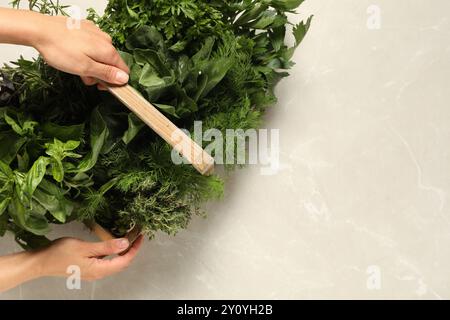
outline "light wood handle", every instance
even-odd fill
[[[108,231],[96,223],[89,223],[88,226],[95,235],[102,241],[107,241],[115,239],[115,237]]]
[[[149,102],[137,91],[129,85],[123,86],[113,86],[105,84],[109,91],[151,128],[185,158],[203,175],[209,175],[213,173],[214,169],[214,159],[186,134],[176,126],[155,107]]]

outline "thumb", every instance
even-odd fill
[[[121,253],[128,249],[130,245],[129,241],[126,239],[113,239],[115,240],[110,240],[102,242],[89,244],[88,251],[91,257],[101,257],[113,255]]]
[[[111,84],[122,85],[127,84],[129,80],[129,75],[125,71],[113,66],[100,63],[95,63],[91,68],[90,76],[94,77],[98,79]]]

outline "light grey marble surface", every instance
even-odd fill
[[[267,128],[281,129],[281,170],[273,176],[263,176],[257,166],[237,172],[229,177],[225,200],[209,205],[209,218],[195,219],[188,229],[175,238],[159,235],[155,241],[146,244],[134,265],[124,273],[95,283],[84,283],[81,291],[66,291],[64,279],[43,279],[0,295],[0,299],[30,298],[57,299],[97,298],[112,299],[281,298],[415,298],[419,299],[450,298],[450,208],[448,200],[450,188],[450,22],[448,17],[450,2],[446,0],[377,0],[306,0],[302,15],[315,14],[315,19],[310,32],[295,57],[297,64],[292,71],[292,76],[281,83],[278,89],[279,103],[266,117]],[[72,235],[89,239],[87,232],[78,224],[56,229],[54,236]],[[5,61],[15,58],[23,49],[1,45],[0,60]],[[11,237],[1,239],[0,255],[17,250]],[[380,28],[374,28],[378,9],[381,15]],[[87,7],[88,1],[71,1]],[[10,1],[0,0],[0,6]],[[95,1],[100,9],[102,1]]]

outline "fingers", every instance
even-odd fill
[[[116,257],[116,258],[109,260],[96,260],[96,268],[101,272],[103,276],[111,275],[121,271],[127,268],[131,263],[137,255],[142,245],[144,237],[141,235],[134,243],[130,249],[125,255]]]
[[[129,72],[130,72],[128,67],[114,47],[105,43],[105,47],[101,48],[95,48],[91,48],[87,54],[92,60],[89,65],[87,69],[87,76],[93,77],[104,81],[113,84],[122,85],[128,83],[129,79]]]
[[[90,57],[97,62],[109,65],[114,66],[128,73],[130,72],[129,68],[115,48],[115,47],[108,43],[103,41],[96,46],[91,48],[88,53],[89,57]]]
[[[89,66],[87,75],[83,75],[82,80],[87,85],[93,85],[98,83],[95,78],[99,79],[112,84],[122,85],[127,83],[129,79],[129,68],[123,60],[118,52],[112,44],[112,38],[100,29],[91,21],[84,20],[82,23],[82,27],[86,28],[90,34],[90,45],[85,48],[86,55],[93,60]],[[104,90],[104,86],[99,85],[99,89]]]
[[[92,86],[98,83],[98,80],[92,77],[89,77],[81,76],[81,79],[84,84],[88,86]]]
[[[101,91],[107,91],[108,89],[106,86],[101,83],[99,83],[99,80],[95,78],[91,77],[82,77],[84,76],[80,77],[82,81],[85,85],[90,86],[97,85],[97,89]]]
[[[97,89],[101,91],[108,91],[108,88],[106,86],[101,83],[100,83],[97,85]]]
[[[122,85],[128,83],[129,79],[129,75],[124,71],[114,66],[96,62],[92,62],[92,63],[87,72],[87,76],[95,78],[111,84]]]
[[[101,257],[113,255],[118,254],[126,250],[129,246],[129,241],[126,239],[115,239],[113,240],[105,241],[103,242],[86,244],[86,252],[89,257]]]
[[[81,70],[69,72],[79,74],[85,84],[91,86],[99,83],[98,79],[111,84],[122,85],[128,83],[130,70],[116,49],[112,44],[112,37],[103,31],[91,21],[87,20],[81,20],[81,28],[77,31],[78,41],[81,46],[79,53],[83,55],[80,60],[81,67],[77,67]],[[104,90],[107,88],[99,84],[99,89]],[[69,67],[65,69],[71,69]]]

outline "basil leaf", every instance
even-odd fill
[[[58,188],[46,181],[43,186],[37,189],[34,195],[34,199],[47,210],[49,211],[51,215],[61,223],[65,223],[67,219],[72,213],[74,208],[72,204],[64,198],[62,191]]]
[[[50,162],[49,158],[45,157],[40,157],[33,165],[29,172],[27,173],[25,181],[26,189],[27,196],[32,197],[36,189],[42,181],[45,175],[47,170],[47,166],[48,166]]]
[[[10,203],[8,210],[10,215],[13,219],[16,224],[21,227],[25,230],[30,232],[36,235],[41,236],[47,234],[50,230],[47,219],[43,216],[36,214],[33,212],[26,209],[18,197],[14,197]]]
[[[93,112],[91,117],[90,132],[91,130],[90,139],[91,151],[79,164],[76,170],[77,173],[89,171],[94,167],[98,160],[98,158],[108,136],[108,130],[105,122],[97,107]]]
[[[5,212],[8,207],[11,200],[11,198],[9,197],[4,198],[0,197],[0,216],[2,216],[4,212]]]

